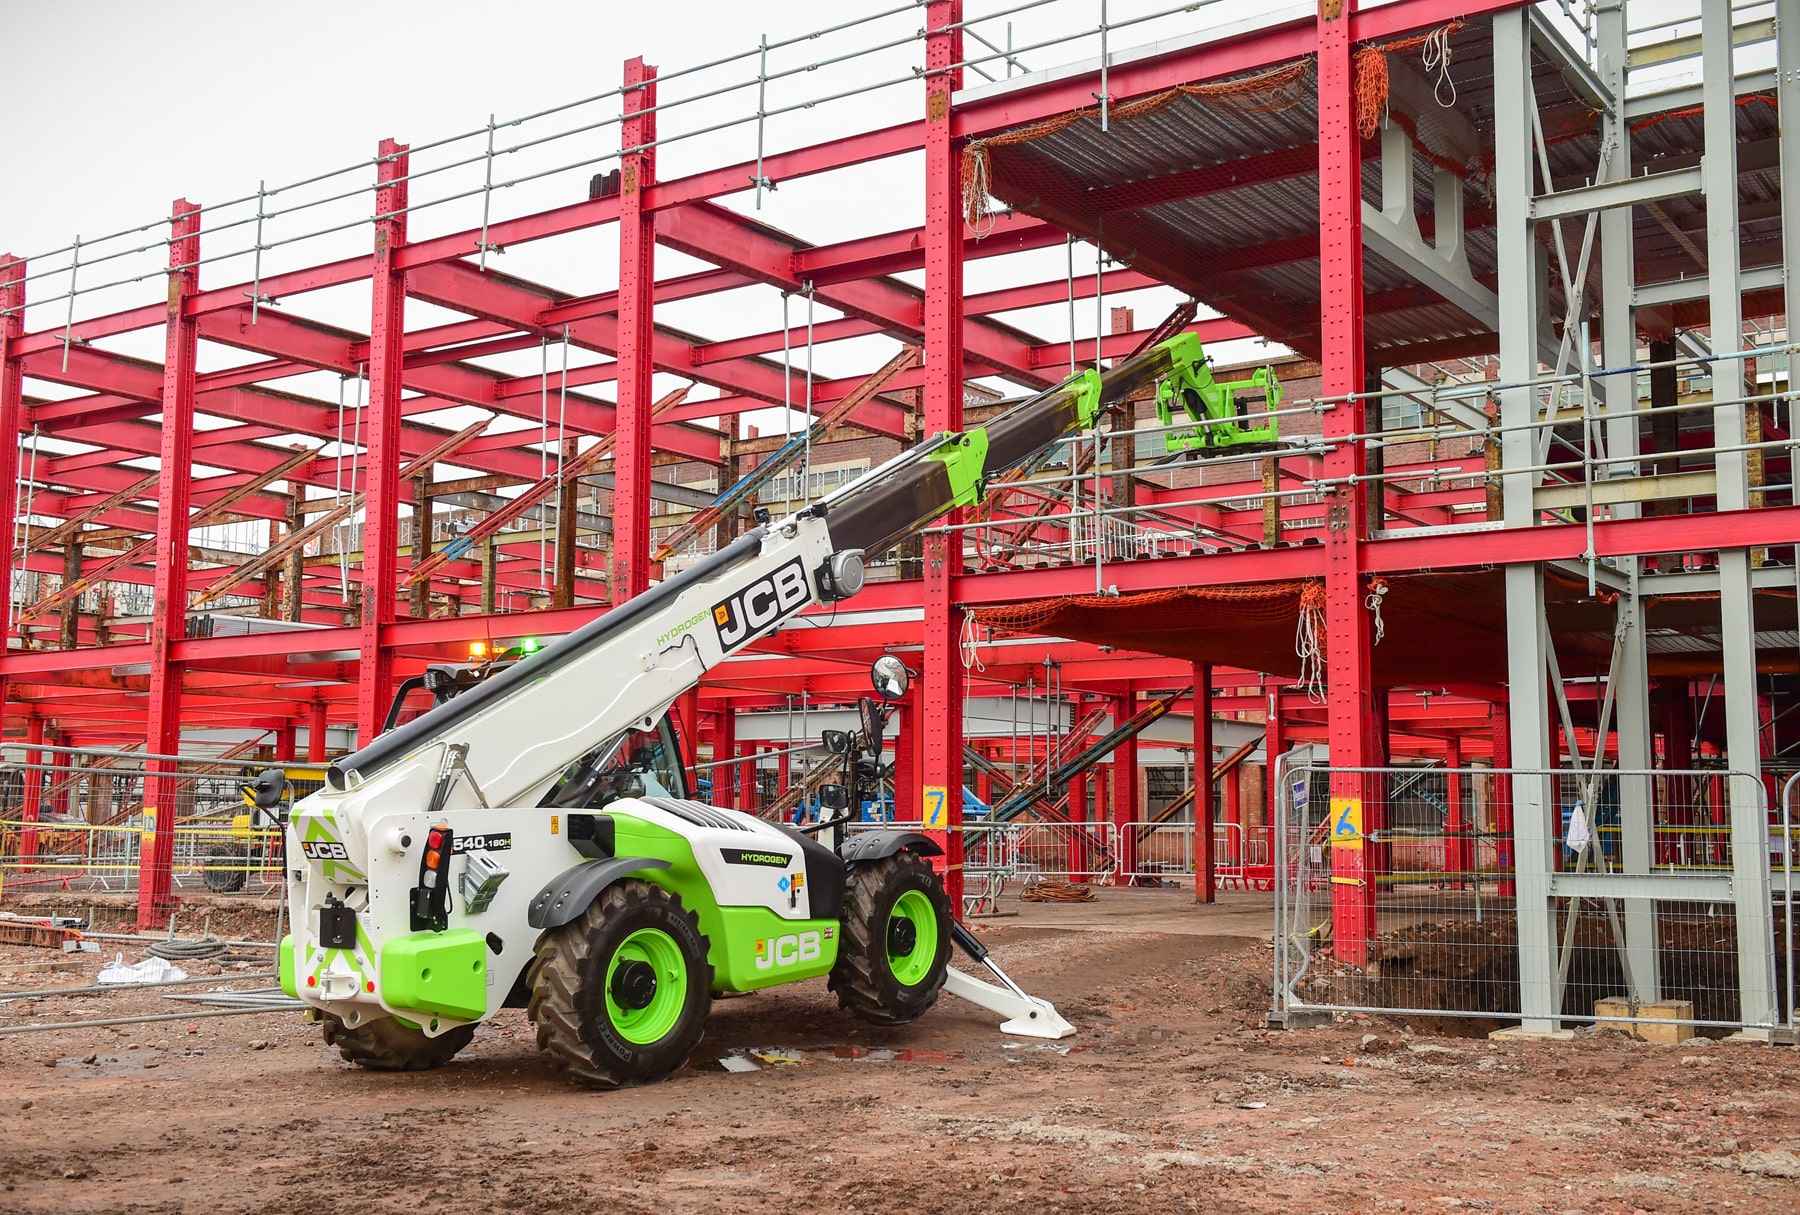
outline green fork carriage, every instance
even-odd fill
[[[1160,382],[1155,398],[1159,421],[1165,426],[1174,425],[1177,406],[1194,426],[1166,432],[1165,449],[1172,454],[1255,450],[1275,446],[1280,439],[1275,413],[1282,399],[1282,388],[1271,367],[1264,366],[1245,380],[1216,381],[1198,342],[1175,344],[1174,355],[1183,364]]]

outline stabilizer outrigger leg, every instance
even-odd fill
[[[1076,1034],[1075,1028],[1062,1017],[1049,1002],[1030,996],[992,960],[986,947],[961,923],[951,922],[951,935],[954,943],[973,959],[986,967],[1005,986],[994,986],[952,968],[948,970],[944,989],[952,994],[1010,1018],[999,1026],[1003,1033],[1047,1039],[1060,1039]]]

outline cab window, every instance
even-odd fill
[[[654,731],[628,731],[610,738],[568,767],[543,800],[542,805],[566,808],[597,809],[617,799],[627,797],[688,797],[685,776],[671,724],[666,717]]]

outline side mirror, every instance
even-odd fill
[[[284,771],[279,768],[268,768],[259,773],[253,781],[240,785],[240,789],[247,801],[257,808],[264,810],[273,810],[279,807],[287,792],[288,785]]]
[[[825,809],[835,811],[847,810],[849,803],[848,789],[842,784],[831,783],[818,786],[817,791],[820,806]]]
[[[829,753],[837,755],[847,754],[850,750],[850,739],[847,732],[840,730],[823,730],[821,737],[822,744]]]
[[[883,655],[871,665],[871,678],[874,689],[881,698],[892,701],[901,699],[907,693],[911,673],[900,659],[892,655]]]
[[[862,697],[859,702],[859,709],[861,720],[861,731],[865,753],[877,757],[882,753],[887,714],[879,701],[869,697]]]

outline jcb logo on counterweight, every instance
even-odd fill
[[[796,558],[713,607],[713,615],[722,650],[729,653],[766,628],[796,611],[810,601],[811,596],[802,560]]]
[[[343,843],[335,841],[309,841],[302,844],[302,852],[305,857],[316,860],[331,860],[342,861],[348,858],[347,849]]]
[[[817,930],[757,941],[754,964],[759,971],[817,960],[821,954],[821,937]]]

